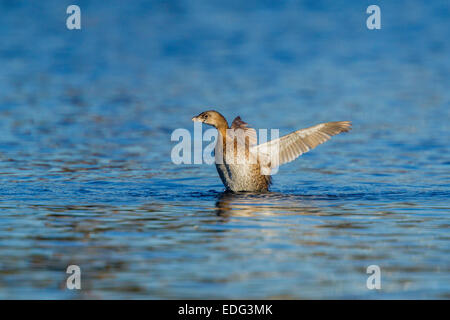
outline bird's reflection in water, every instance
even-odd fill
[[[226,191],[220,194],[216,202],[216,214],[222,217],[239,216],[272,215],[280,214],[303,215],[321,215],[324,213],[316,207],[312,205],[313,201],[309,197],[294,195],[289,195],[273,192],[257,193],[243,192],[235,193]]]

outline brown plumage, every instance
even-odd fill
[[[218,141],[215,148],[216,167],[222,181],[227,189],[233,191],[252,191],[256,192],[267,191],[271,182],[270,172],[280,165],[294,160],[302,154],[329,140],[332,136],[342,132],[348,132],[351,128],[351,123],[347,121],[329,122],[316,125],[305,129],[301,129],[284,136],[256,146],[256,131],[248,126],[240,117],[236,117],[230,128],[224,117],[218,111],[210,110],[202,113],[192,119],[215,127],[219,131]]]

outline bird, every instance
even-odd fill
[[[293,161],[304,153],[327,141],[333,136],[343,132],[351,131],[351,121],[337,121],[321,123],[308,128],[298,130],[291,133],[264,143],[256,144],[256,130],[251,128],[238,115],[233,121],[230,127],[224,116],[215,110],[207,110],[192,118],[193,122],[200,122],[215,127],[218,132],[217,141],[214,149],[215,163],[219,176],[227,191],[236,192],[267,192],[272,182],[271,173],[281,165]]]

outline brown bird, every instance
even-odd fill
[[[235,118],[230,127],[224,117],[217,111],[212,110],[203,112],[197,116],[192,118],[192,121],[198,121],[215,127],[218,131],[218,137],[215,149],[215,161],[217,170],[221,179],[227,190],[235,192],[242,191],[262,192],[267,191],[271,183],[271,173],[280,165],[294,160],[304,153],[327,141],[333,136],[342,132],[348,132],[351,128],[351,123],[347,121],[327,122],[304,129],[300,129],[282,137],[257,145],[256,140],[256,130],[247,127],[247,123],[243,122],[239,116]]]

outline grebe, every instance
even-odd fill
[[[304,153],[327,141],[333,136],[342,132],[348,132],[351,128],[351,122],[347,121],[327,122],[304,129],[300,129],[282,137],[256,146],[256,131],[248,126],[239,116],[235,118],[230,127],[224,117],[218,111],[210,110],[201,113],[197,116],[192,118],[192,121],[201,122],[215,127],[218,131],[218,136],[215,148],[215,157],[216,167],[220,177],[227,190],[235,192],[242,191],[263,192],[268,190],[271,183],[271,171],[280,165],[294,160]]]

